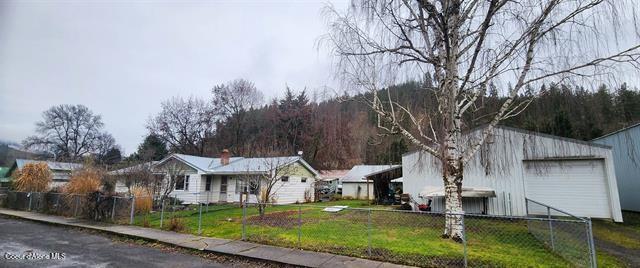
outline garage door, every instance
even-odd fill
[[[525,176],[526,196],[530,199],[544,203],[563,210],[578,216],[585,216],[599,218],[611,218],[610,200],[608,196],[608,188],[602,160],[572,160],[570,161],[525,161]]]

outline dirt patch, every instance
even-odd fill
[[[297,218],[298,214],[298,211],[283,211],[279,212],[265,213],[264,215],[260,215],[252,216],[247,218],[247,224],[252,225],[264,225],[272,227],[291,228],[295,228],[298,224]]]

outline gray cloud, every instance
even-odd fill
[[[0,138],[18,141],[33,133],[34,123],[41,119],[41,112],[53,105],[82,103],[102,116],[107,128],[129,154],[134,150],[146,132],[144,125],[149,116],[159,111],[161,101],[176,95],[209,97],[209,90],[213,85],[237,78],[253,80],[269,99],[281,95],[286,83],[296,89],[306,87],[311,89],[334,85],[329,57],[325,51],[318,51],[316,40],[326,31],[321,12],[324,3],[319,1],[297,2],[126,2],[13,2],[2,1],[0,7]],[[347,4],[337,1],[338,6]]]

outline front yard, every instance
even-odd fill
[[[390,211],[385,211],[386,207],[377,207],[370,213],[365,209],[356,209],[367,207],[366,202],[351,200],[321,203],[322,207],[332,205],[348,205],[351,209],[334,213],[324,212],[321,207],[292,205],[270,206],[261,217],[256,207],[247,208],[246,236],[248,240],[266,244],[321,251],[419,266],[462,266],[464,249],[462,244],[440,237],[444,227],[444,218],[437,214],[421,214]],[[546,267],[568,267],[572,265],[558,255],[550,251],[528,232],[526,220],[516,219],[502,219],[478,217],[467,217],[465,223],[467,234],[467,249],[469,266],[487,266],[518,267],[523,266]],[[242,239],[242,209],[234,205],[210,205],[207,212],[203,206],[202,221],[202,235],[230,239]],[[184,232],[198,234],[198,210],[196,206],[189,209],[172,213],[169,208],[165,213],[163,227],[167,230],[171,218],[179,218],[184,224]],[[137,217],[135,221],[137,225],[160,228],[160,212],[155,212]],[[623,262],[605,253],[598,253],[599,266],[623,266]]]

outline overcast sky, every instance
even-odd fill
[[[64,104],[83,104],[102,116],[108,132],[112,133],[127,155],[132,153],[146,134],[145,124],[149,116],[158,112],[162,101],[176,95],[210,97],[210,90],[214,85],[238,78],[250,79],[269,98],[281,96],[286,84],[295,89],[333,87],[330,56],[324,51],[319,51],[316,44],[319,37],[327,31],[321,11],[327,1],[190,1],[149,2],[111,1],[88,2],[82,1],[2,1],[0,6],[0,139],[19,142],[34,132],[35,122],[41,119],[41,113],[53,105]],[[338,7],[348,5],[343,1],[332,1]]]

